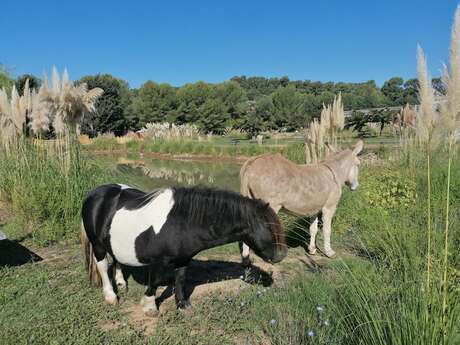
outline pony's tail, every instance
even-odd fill
[[[96,286],[102,286],[102,281],[98,271],[92,245],[89,241],[85,230],[83,222],[81,224],[81,242],[84,253],[85,259],[85,268],[88,274],[88,277],[91,285]]]

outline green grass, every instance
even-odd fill
[[[333,225],[333,243],[350,253],[319,267],[313,273],[305,266],[286,264],[295,274],[278,281],[279,286],[264,291],[261,286],[248,286],[210,295],[194,301],[194,313],[190,316],[170,309],[160,318],[153,333],[146,337],[122,309],[103,305],[100,290],[88,286],[78,248],[70,247],[70,254],[55,262],[0,269],[0,338],[7,344],[89,343],[172,344],[345,344],[356,345],[413,344],[420,345],[445,343],[455,345],[460,343],[460,252],[460,229],[458,215],[460,211],[460,160],[453,160],[450,200],[451,235],[449,244],[447,286],[442,285],[445,207],[446,153],[442,149],[433,156],[432,183],[432,277],[427,289],[426,280],[426,203],[427,193],[423,154],[412,153],[412,159],[389,162],[383,165],[362,165],[360,187],[356,192],[344,191]],[[228,260],[229,256],[239,255],[237,245],[231,244],[207,251],[203,255],[211,259]],[[297,230],[298,239],[307,239],[305,223],[283,215],[282,220],[287,228]],[[143,291],[141,286],[133,284],[124,298],[132,304],[137,303]],[[181,144],[156,142],[157,147],[165,152],[181,149]],[[301,160],[303,147],[299,144],[296,150],[290,151],[291,159]],[[442,307],[443,291],[447,291],[447,314]],[[6,232],[19,226],[16,220],[6,226]],[[115,322],[117,326],[114,330],[106,331],[103,326]],[[67,248],[58,246],[57,253]],[[187,150],[198,146],[188,144]]]
[[[286,141],[282,141],[278,144],[265,144],[260,146],[247,140],[241,140],[238,145],[232,145],[230,139],[225,137],[219,137],[209,142],[205,141],[187,140],[161,140],[138,142],[140,141],[133,141],[123,144],[118,144],[115,138],[105,138],[101,137],[93,140],[92,144],[85,146],[85,150],[90,151],[123,151],[135,153],[143,152],[148,153],[156,153],[176,155],[181,155],[185,154],[217,157],[254,156],[266,153],[280,153],[288,157],[294,157],[296,161],[304,160],[303,145],[301,141],[296,140]],[[299,150],[300,154],[292,153]]]
[[[8,151],[0,148],[0,193],[1,199],[7,202],[15,216],[16,228],[21,228],[23,235],[29,234],[38,242],[45,244],[71,237],[75,238],[75,231],[79,226],[79,218],[81,203],[86,193],[93,187],[108,179],[108,174],[102,169],[80,154],[78,143],[64,147],[62,152],[34,145],[27,140],[23,140],[16,148]]]

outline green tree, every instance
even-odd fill
[[[246,96],[244,91],[240,85],[237,82],[231,81],[219,84],[214,87],[213,94],[214,98],[221,100],[225,106],[228,113],[234,124],[237,125],[240,119],[241,115],[240,111],[242,109],[237,106],[246,100]]]
[[[183,123],[197,123],[201,118],[200,109],[203,105],[208,99],[213,98],[212,95],[213,91],[211,85],[201,81],[193,84],[187,84],[180,88],[177,93],[178,99],[178,104],[177,115],[175,121],[180,124]]]
[[[200,114],[199,125],[203,131],[207,133],[222,134],[226,128],[227,122],[230,118],[225,105],[221,100],[217,99],[208,99],[200,106],[199,110]]]
[[[118,79],[109,74],[100,74],[92,76],[86,76],[77,81],[76,84],[82,83],[86,83],[89,89],[97,87],[104,89],[103,95],[98,99],[95,106],[96,110],[93,114],[90,114],[83,119],[81,126],[82,133],[94,136],[99,133],[112,132],[116,135],[123,135],[129,128],[130,124],[126,116],[126,110],[130,102],[129,98],[130,94],[128,84],[124,80]]]
[[[17,78],[15,82],[16,88],[21,96],[23,93],[25,84],[28,79],[29,81],[29,88],[32,89],[38,90],[41,84],[41,80],[35,76],[31,74],[23,74]]]
[[[279,127],[284,127],[288,130],[292,130],[304,126],[306,122],[306,116],[303,110],[303,101],[304,103],[303,95],[297,91],[293,85],[290,85],[286,87],[280,87],[273,93],[272,98],[274,109],[274,114],[275,124]]]
[[[442,78],[433,78],[432,80],[432,84],[435,91],[440,95],[446,95],[447,91],[445,83],[442,80]]]
[[[410,105],[418,104],[418,92],[419,84],[418,79],[413,78],[415,79],[410,79],[405,82],[404,85],[404,100],[405,104],[412,104]]]
[[[3,65],[0,64],[0,89],[4,89],[3,88],[9,93],[14,83],[14,82],[11,77],[10,74]]]
[[[175,111],[178,103],[176,90],[170,85],[165,83],[163,84],[158,84],[152,81],[148,81],[141,86],[142,87],[138,90],[137,95],[133,101],[132,111],[138,116],[139,124],[141,127],[150,122],[166,122],[164,121],[173,122],[175,119]]]
[[[393,77],[385,82],[381,89],[383,94],[388,98],[389,104],[387,105],[405,105],[404,95],[404,91],[403,86],[404,82],[403,78],[399,77]]]

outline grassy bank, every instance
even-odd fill
[[[71,238],[75,239],[80,220],[80,212],[82,200],[88,191],[97,185],[110,179],[110,175],[100,167],[81,155],[80,146],[62,141],[57,143],[53,142],[36,142],[26,139],[21,139],[17,144],[7,149],[0,149],[0,196],[14,214],[14,222],[9,225],[9,233],[24,236],[31,236],[37,243],[48,244],[61,240]]]
[[[157,153],[175,155],[198,155],[214,157],[230,157],[241,156],[248,157],[268,153],[279,153],[295,161],[304,163],[305,159],[304,147],[302,142],[287,142],[281,145],[260,145],[249,143],[249,140],[244,140],[235,145],[231,144],[230,140],[226,140],[200,141],[187,139],[179,140],[161,140],[163,139],[140,141],[134,140],[123,143],[119,143],[116,138],[109,138],[99,137],[92,140],[92,143],[84,146],[84,149],[90,151],[124,151],[134,153],[144,152],[145,153]]]
[[[194,312],[191,316],[170,309],[157,320],[153,332],[146,334],[123,307],[115,308],[101,304],[100,289],[88,287],[79,249],[75,247],[57,247],[56,252],[68,252],[65,257],[48,263],[1,270],[0,303],[5,308],[0,317],[0,336],[7,343],[34,343],[39,344],[68,342],[77,344],[122,343],[141,344],[260,344],[442,344],[455,344],[459,343],[460,307],[459,275],[460,259],[457,250],[460,238],[458,220],[453,220],[448,266],[448,311],[443,320],[442,300],[443,204],[445,197],[445,152],[439,152],[433,174],[433,190],[432,199],[434,232],[432,240],[432,277],[428,289],[426,283],[426,201],[427,193],[422,160],[404,161],[376,166],[368,165],[362,167],[361,186],[356,192],[345,192],[334,222],[334,242],[355,256],[343,255],[312,271],[305,266],[288,268],[299,272],[276,287],[265,290],[260,286],[246,286],[241,290],[229,290],[194,299]],[[305,225],[290,217],[282,216],[286,228],[297,230],[297,238],[307,238]],[[237,255],[238,251],[236,246],[213,250],[211,257],[227,261],[229,255]],[[130,290],[124,298],[136,307],[143,288],[131,282]],[[460,189],[453,187],[451,208],[453,216],[460,211]],[[453,186],[458,186],[460,163],[454,162]]]

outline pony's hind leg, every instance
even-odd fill
[[[101,247],[97,245],[93,246],[94,251],[94,255],[96,259],[96,263],[97,269],[101,278],[103,290],[104,297],[105,301],[109,304],[115,305],[119,302],[117,296],[115,293],[110,279],[108,273],[109,266],[107,258],[107,252]]]
[[[309,228],[310,236],[310,243],[308,247],[309,253],[309,254],[313,255],[316,254],[316,249],[317,251],[316,244],[316,237],[318,230],[318,217],[316,217],[314,221],[311,224]]]
[[[108,261],[106,257],[103,257],[105,258],[97,262],[97,267],[102,281],[104,297],[105,301],[109,304],[115,305],[119,302],[117,296],[114,291],[108,273],[108,267],[109,269]]]
[[[127,287],[127,283],[124,277],[120,264],[117,261],[115,264],[115,281],[118,288],[125,288]]]

